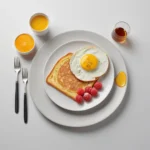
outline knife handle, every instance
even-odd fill
[[[28,115],[27,102],[27,93],[24,93],[24,121],[27,125],[28,119]]]
[[[19,85],[18,81],[16,81],[15,90],[15,112],[18,113],[19,111]]]

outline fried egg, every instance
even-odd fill
[[[103,75],[107,72],[109,65],[109,60],[107,54],[102,50],[98,48],[94,47],[91,47],[93,46],[78,50],[71,58],[70,63],[70,68],[72,72],[75,76],[77,78],[80,80],[85,81],[93,81],[97,79],[99,77]]]

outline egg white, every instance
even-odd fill
[[[77,78],[80,80],[85,81],[92,81],[96,80],[96,78],[101,76],[105,74],[107,72],[109,65],[109,60],[107,54],[105,52],[98,48],[94,47],[90,46],[92,47],[88,47],[83,49],[78,50],[71,58],[70,63],[70,68],[72,72],[76,77]],[[98,63],[97,68],[91,71],[87,71],[81,67],[83,66],[80,65],[80,61],[83,56],[87,54],[92,54],[96,56],[98,60]]]

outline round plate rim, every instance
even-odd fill
[[[45,82],[45,78],[47,75],[46,76],[45,71],[47,67],[47,65],[48,63],[51,58],[52,56],[53,58],[53,54],[54,55],[56,51],[58,51],[59,48],[63,47],[63,46],[73,42],[79,42],[75,40],[73,41],[71,41],[64,44],[60,46],[56,49],[50,54],[48,59],[45,64],[44,69],[44,89],[46,93],[52,102],[53,102],[60,107],[66,110],[75,112],[79,112],[86,111],[92,109],[104,101],[105,101],[106,97],[107,98],[111,91],[113,87],[114,81],[115,72],[114,71],[114,66],[112,61],[110,57],[109,58],[109,54],[108,56],[110,63],[111,68],[112,66],[113,74],[113,79],[110,89],[109,93],[107,94],[105,98],[100,101],[100,102],[93,106],[85,109],[86,108],[82,109],[71,109],[67,107],[64,107],[59,104],[57,103],[59,102],[57,102],[51,98],[49,94],[47,93],[49,93],[47,88],[47,84]],[[89,42],[87,41],[78,41],[81,42]]]
[[[118,52],[123,62],[124,66],[124,70],[126,73],[127,80],[124,92],[121,98],[119,99],[121,99],[113,110],[111,110],[111,112],[101,119],[96,121],[94,121],[91,123],[80,125],[69,125],[65,123],[63,123],[60,121],[50,118],[41,110],[40,109],[36,103],[36,102],[33,97],[30,91],[31,91],[31,89],[30,82],[29,83],[29,93],[33,102],[40,113],[46,118],[54,123],[64,126],[69,127],[85,127],[93,125],[98,123],[101,122],[107,118],[116,111],[116,110],[120,105],[123,100],[127,90],[128,84],[128,74],[126,66],[124,59],[121,54],[117,47],[113,45],[115,44],[113,44],[107,39],[103,36],[97,33],[91,31],[85,30],[68,30],[70,31],[66,31],[59,34],[52,38],[51,41],[53,41],[59,37],[60,36],[74,32],[86,32],[90,34],[95,34],[93,35],[99,36],[105,40],[107,40],[107,42],[115,47],[117,52]],[[30,68],[31,69],[33,65],[33,63],[36,59],[37,56],[41,54],[38,53],[33,59]],[[31,71],[29,71],[29,79],[28,77],[29,81],[30,81],[31,74]],[[40,47],[39,51],[43,48],[46,43],[46,41],[41,48]]]

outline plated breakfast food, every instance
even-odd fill
[[[105,74],[107,72],[109,65],[109,60],[107,54],[100,49],[95,47],[96,46],[92,46],[90,47],[84,48],[80,50],[77,51],[71,58],[70,63],[70,67],[72,72],[79,80],[86,81],[94,81],[98,78]]]
[[[127,71],[123,59],[115,46],[102,36],[88,31],[68,31],[70,32],[63,33],[57,36],[52,40],[48,40],[41,49],[35,57],[32,63],[30,71],[29,80],[29,90],[32,98],[35,104],[38,109],[45,117],[58,124],[71,127],[82,127],[92,125],[102,121],[108,117],[116,110],[123,100],[127,88],[128,80]],[[96,87],[102,88],[101,90],[97,90],[97,96],[93,97],[92,95],[92,101],[88,102],[85,102],[81,105],[76,102],[71,98],[59,90],[49,84],[47,84],[46,80],[48,76],[53,70],[58,61],[69,53],[73,53],[72,54],[71,58],[78,50],[93,45],[99,49],[106,53],[109,59],[109,66],[106,73],[99,78],[100,84],[96,81],[93,86]],[[91,91],[91,87],[89,87],[78,89],[76,94],[83,99],[82,93],[86,98],[85,90],[87,93]],[[124,84],[121,79],[126,79],[126,83]],[[115,82],[119,85],[124,87],[119,87],[114,84]],[[96,93],[93,87],[92,94]],[[113,71],[115,66],[115,72]]]
[[[86,47],[79,50],[74,53],[69,53],[59,59],[56,63],[53,68],[48,75],[46,79],[47,84],[51,85],[52,86],[61,92],[68,96],[74,100],[79,103],[83,103],[83,100],[90,102],[92,98],[92,96],[95,97],[98,95],[98,90],[102,90],[102,83],[98,81],[102,75],[107,75],[107,71],[109,67],[109,59],[106,53],[99,49],[93,46],[89,46],[91,47]]]

